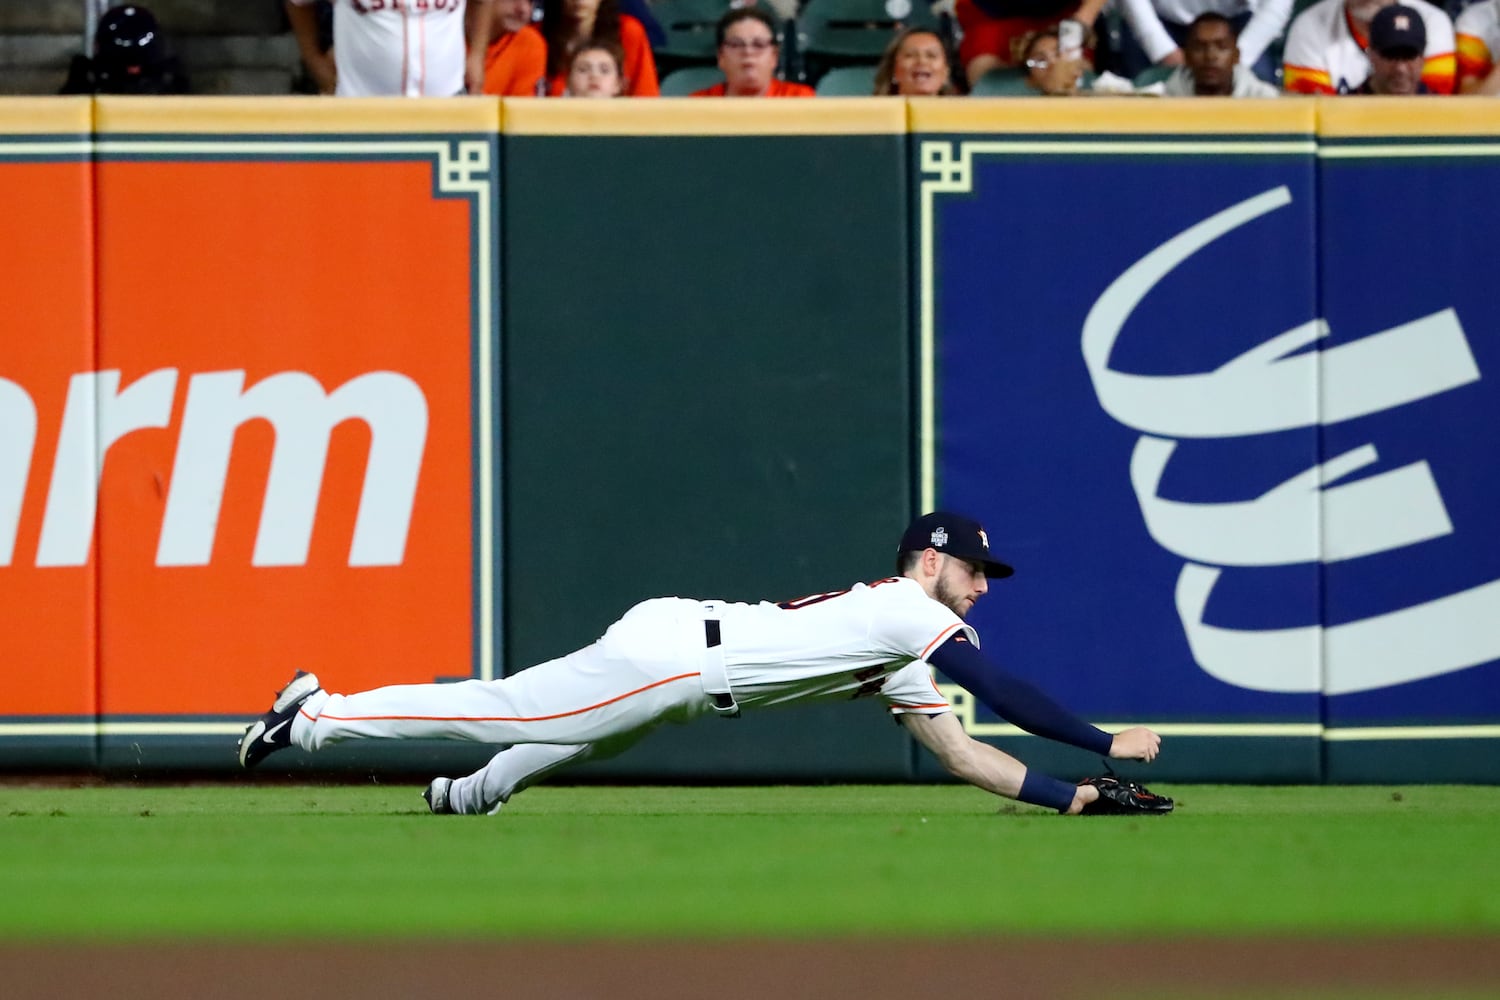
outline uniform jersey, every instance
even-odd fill
[[[955,634],[978,646],[978,635],[949,608],[928,596],[917,581],[902,577],[782,603],[724,604],[721,612],[724,664],[735,697],[745,706],[763,706],[801,700],[881,696],[894,712],[942,713],[950,709],[935,687],[925,658]]]
[[[1494,67],[1494,54],[1500,50],[1500,0],[1482,0],[1464,8],[1456,21],[1457,45],[1457,73],[1460,80],[1471,78],[1481,80],[1487,77]]]
[[[1284,49],[1284,88],[1290,92],[1313,94],[1347,94],[1357,90],[1369,76],[1370,66],[1364,50],[1368,43],[1367,35],[1357,31],[1347,15],[1343,0],[1320,0],[1300,14],[1293,22],[1288,32]],[[1456,68],[1454,28],[1447,14],[1426,0],[1403,0],[1404,4],[1417,10],[1423,18],[1427,37],[1422,80],[1433,94],[1454,93]]]
[[[453,96],[465,90],[465,0],[335,0],[333,36],[338,96]],[[307,6],[316,0],[292,0],[296,5]]]

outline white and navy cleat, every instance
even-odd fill
[[[291,727],[294,716],[306,700],[321,688],[316,674],[298,670],[293,678],[278,694],[270,710],[247,729],[239,744],[239,762],[243,768],[252,768],[272,752],[291,746]]]
[[[433,814],[453,814],[449,799],[449,791],[453,780],[445,777],[436,777],[423,792],[422,796]]]

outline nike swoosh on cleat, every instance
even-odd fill
[[[263,742],[269,743],[273,742],[273,738],[279,731],[287,726],[291,723],[292,719],[288,719],[263,733],[261,738]]]

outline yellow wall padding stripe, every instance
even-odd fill
[[[499,98],[487,97],[460,97],[426,100],[399,98],[350,98],[289,96],[281,97],[102,97],[97,100],[97,127],[100,133],[234,134],[381,133],[452,133],[497,132],[501,126]]]
[[[1328,138],[1394,138],[1400,136],[1433,137],[1500,138],[1500,102],[1491,97],[1444,97],[1382,98],[1376,102],[1335,98],[1319,99],[1319,135]]]
[[[0,134],[85,134],[93,130],[93,109],[91,97],[22,98],[0,98]]]
[[[1303,98],[1218,100],[1135,97],[1022,98],[913,98],[908,101],[912,132],[1001,134],[1008,133],[1076,135],[1103,134],[1197,134],[1312,133],[1316,124],[1316,100]]]
[[[507,135],[812,135],[905,134],[906,114],[903,99],[866,97],[745,99],[688,97],[607,101],[523,98],[504,100]]]

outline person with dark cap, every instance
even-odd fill
[[[188,93],[188,80],[177,59],[170,51],[155,17],[147,7],[137,4],[114,6],[103,13],[97,25],[92,57],[76,55],[70,64],[68,76],[59,94],[110,94],[151,95]]]
[[[277,750],[295,746],[307,752],[356,739],[447,739],[511,745],[467,778],[436,778],[423,793],[432,813],[494,814],[516,793],[567,766],[619,753],[663,723],[809,701],[876,698],[953,774],[991,793],[1076,815],[1100,800],[1099,786],[1061,781],[1032,770],[1003,751],[969,737],[931,677],[934,666],[998,714],[1028,732],[1111,757],[1152,761],[1159,752],[1160,736],[1143,726],[1108,734],[1070,713],[1031,684],[1000,669],[979,652],[979,635],[962,619],[995,581],[1014,571],[991,553],[987,534],[977,522],[949,511],[916,518],[900,538],[895,577],[779,603],[750,604],[662,597],[637,604],[590,646],[499,680],[391,686],[348,696],[327,693],[313,673],[299,672],[240,740],[239,761],[250,768]],[[1154,799],[1155,812],[1170,809],[1170,800]]]
[[[1371,67],[1370,75],[1354,93],[1370,95],[1407,96],[1432,93],[1422,79],[1427,36],[1423,18],[1417,10],[1397,3],[1383,8],[1371,20],[1367,53]]]
[[[1396,0],[1318,0],[1295,17],[1288,31],[1283,50],[1284,70],[1283,89],[1291,93],[1314,94],[1352,94],[1362,86],[1371,73],[1370,32],[1374,17],[1383,9],[1394,4]],[[1427,45],[1423,55],[1422,78],[1428,90],[1436,94],[1453,94],[1456,80],[1455,36],[1453,22],[1443,8],[1425,0],[1401,0],[1401,6],[1420,15]]]

